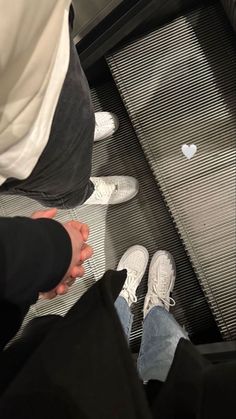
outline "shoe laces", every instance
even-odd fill
[[[95,131],[100,132],[101,132],[105,129],[107,129],[107,125],[108,121],[107,117],[101,118],[101,114],[98,119],[95,114]],[[109,121],[109,123],[113,126],[110,128],[114,129],[115,127],[115,125],[112,118],[110,116]],[[105,128],[104,126],[104,122],[106,123]]]
[[[130,305],[137,302],[136,290],[137,288],[137,277],[138,273],[136,270],[128,268],[127,271],[127,277],[123,288],[120,294],[122,296],[127,300],[129,305]]]
[[[176,305],[175,301],[171,296],[170,298],[169,283],[170,283],[169,278],[169,273],[165,270],[160,268],[159,277],[159,281],[156,280],[156,276],[151,277],[150,279],[152,284],[152,288],[149,295],[148,304],[147,309],[150,305],[151,306],[157,305],[160,301],[164,304],[164,306],[168,308]]]
[[[107,183],[101,179],[95,179],[97,180],[93,180],[94,186],[95,187],[94,190],[93,194],[96,199],[100,199],[106,196],[110,197],[111,196],[113,192],[117,190],[117,185],[111,183]]]

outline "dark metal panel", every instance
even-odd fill
[[[93,30],[82,39],[75,35],[74,42],[77,47],[81,62],[85,70],[94,64],[119,42],[140,24],[144,19],[149,17],[155,8],[156,0],[133,0],[128,3],[124,1],[111,12],[108,16],[95,26]]]
[[[236,29],[236,1],[234,0],[221,0],[221,2],[223,5],[228,17],[231,22],[234,29],[235,31]]]
[[[205,344],[196,346],[200,353],[212,362],[215,363],[219,363],[226,362],[235,361],[236,357],[236,341],[232,341],[230,342],[220,342],[208,344]]]
[[[73,34],[76,43],[82,39],[98,25],[104,19],[119,5],[124,1],[122,0],[73,0],[72,2],[75,12],[75,18]]]

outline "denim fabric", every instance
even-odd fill
[[[143,327],[143,333],[139,356],[137,362],[138,373],[144,382],[154,379],[164,382],[165,381],[172,363],[177,345],[181,337],[188,339],[187,335],[169,312],[162,307],[158,306],[154,306],[150,311],[144,320]]]
[[[154,380],[165,381],[172,363],[177,345],[181,337],[188,339],[187,335],[169,312],[162,307],[158,306],[154,306],[149,312],[143,322],[143,332],[140,350],[137,361],[137,368],[141,379],[146,382],[152,379]],[[118,297],[115,303],[115,306],[121,322],[124,331],[128,340],[129,339],[132,326],[133,316],[127,303],[123,297]]]
[[[123,329],[128,341],[129,341],[131,331],[133,320],[133,315],[127,302],[123,297],[119,296],[116,300],[115,303],[115,307],[119,316]]]
[[[94,112],[91,101],[89,87],[83,71],[76,50],[71,40],[70,51],[70,60],[68,69],[53,119],[49,140],[46,146],[30,176],[24,180],[19,180],[12,178],[8,179],[0,188],[0,193],[24,195],[37,200],[44,205],[49,207],[66,208],[71,208],[83,203],[93,193],[93,185],[89,179],[91,174],[92,151],[94,138],[95,120]]]

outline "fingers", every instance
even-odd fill
[[[80,277],[84,276],[85,272],[85,270],[83,266],[82,265],[87,259],[91,258],[93,254],[93,250],[92,247],[85,243],[84,243],[80,252],[79,263],[79,265],[77,265],[73,266],[70,272],[70,276],[73,278]]]
[[[70,277],[62,283],[60,284],[56,287],[56,291],[57,295],[62,295],[66,294],[69,290],[69,286],[70,287],[74,284],[75,280],[75,278],[72,278]]]
[[[59,295],[63,295],[67,293],[69,289],[70,286],[73,285],[74,281],[74,279],[70,279],[70,282],[68,283],[62,283],[57,286],[54,290],[45,293],[41,293],[40,296],[45,299],[50,300],[54,298]]]
[[[31,216],[32,219],[45,218],[54,218],[57,212],[57,208],[50,208],[52,209],[38,211],[34,212]]]
[[[48,292],[42,293],[39,294],[41,298],[50,300],[56,297],[57,295],[56,289],[52,290]]]
[[[92,257],[93,253],[92,247],[84,242],[88,239],[89,233],[89,228],[87,224],[83,224],[79,222],[73,220],[63,225],[69,233],[73,244],[73,249],[74,255],[70,266],[64,278],[60,284],[54,289],[46,293],[39,294],[44,298],[49,299],[55,298],[58,295],[62,295],[66,294],[75,281],[75,279],[79,277],[83,277],[85,273],[85,269],[82,265],[86,260]],[[53,216],[57,212],[57,208],[44,211],[39,211],[33,214],[32,217],[37,218]],[[76,233],[74,229],[78,230]]]
[[[63,295],[67,293],[69,289],[69,286],[65,283],[61,284],[59,284],[56,288],[56,294],[59,295]]]
[[[81,249],[80,254],[80,262],[82,263],[86,260],[92,257],[93,253],[93,248],[89,245],[85,243],[84,244]]]
[[[87,224],[77,221],[73,220],[69,222],[72,226],[80,232],[82,237],[83,241],[87,241],[88,240],[89,232],[89,227]]]
[[[84,276],[85,272],[85,270],[83,266],[81,265],[82,266],[77,266],[73,267],[70,273],[70,276],[73,278],[81,277]]]
[[[81,229],[81,234],[83,238],[83,242],[84,240],[85,242],[88,240],[89,234],[89,226],[86,224],[82,224]]]

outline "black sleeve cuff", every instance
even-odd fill
[[[10,302],[19,306],[32,304],[38,299],[38,293],[51,290],[60,282],[68,269],[71,261],[72,253],[72,249],[70,237],[65,229],[59,222],[45,218],[34,220],[24,217],[16,217],[12,218],[0,218],[0,298]]]

